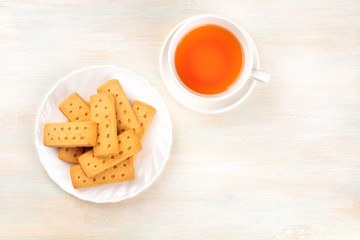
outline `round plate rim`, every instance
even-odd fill
[[[170,152],[171,150],[173,137],[172,136],[172,123],[168,108],[165,102],[158,91],[144,78],[128,69],[119,67],[112,65],[94,65],[78,69],[74,71],[57,81],[53,87],[48,91],[42,101],[42,102],[37,111],[36,120],[34,126],[35,146],[39,160],[45,171],[51,180],[65,192],[81,200],[97,203],[113,203],[120,202],[124,200],[132,198],[136,196],[150,187],[158,178],[162,172],[170,156]],[[37,132],[37,128],[39,124],[41,111],[44,107],[46,102],[49,97],[55,90],[58,86],[60,84],[68,78],[77,73],[91,69],[95,68],[113,68],[121,71],[125,71],[141,79],[144,83],[148,85],[155,90],[156,93],[163,103],[165,107],[165,112],[169,120],[170,124],[170,137],[171,141],[167,152],[166,153],[166,157],[165,161],[159,170],[156,174],[154,178],[144,185],[144,187],[128,196],[118,199],[111,200],[105,201],[99,201],[91,199],[85,198],[82,196],[76,195],[68,191],[51,177],[45,167],[41,156],[39,152],[38,144],[39,140]]]

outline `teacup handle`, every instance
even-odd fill
[[[250,76],[252,78],[255,80],[260,81],[266,83],[267,83],[270,81],[270,77],[271,78],[269,73],[263,71],[257,70],[255,70],[253,69]]]

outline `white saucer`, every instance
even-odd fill
[[[227,111],[235,107],[245,100],[251,92],[255,85],[257,81],[251,79],[235,94],[232,95],[227,98],[215,102],[213,101],[204,99],[200,99],[190,95],[181,90],[178,86],[170,71],[170,67],[168,63],[168,49],[172,38],[177,29],[183,24],[188,21],[195,17],[191,17],[184,20],[174,27],[167,37],[162,47],[160,54],[160,59],[159,63],[161,76],[164,83],[167,89],[176,100],[181,104],[187,108],[197,112],[212,114],[223,112]],[[250,35],[246,32],[248,38],[252,48],[254,57],[253,69],[260,70],[260,63],[258,51],[254,42]]]

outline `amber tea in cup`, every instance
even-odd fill
[[[236,36],[227,29],[217,25],[207,24],[196,28],[187,33],[179,42],[175,51],[174,61],[177,74],[184,85],[191,90],[201,94],[209,95],[222,93],[229,89],[237,79],[243,67],[244,55],[242,47]]]

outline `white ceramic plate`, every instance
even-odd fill
[[[176,100],[185,107],[194,111],[203,113],[212,114],[224,112],[232,109],[238,105],[242,102],[248,97],[255,86],[256,81],[250,78],[243,87],[236,93],[228,97],[221,100],[215,102],[211,100],[202,99],[192,96],[181,90],[172,75],[170,69],[168,62],[168,51],[171,40],[178,28],[186,22],[194,18],[200,17],[203,15],[197,15],[184,20],[174,27],[165,40],[161,49],[159,63],[161,76],[164,83],[167,89]],[[254,42],[250,35],[246,31],[247,37],[252,47],[254,58],[253,69],[260,70],[260,63],[258,51]]]
[[[133,197],[150,186],[160,174],[168,158],[172,142],[172,123],[166,105],[156,90],[143,78],[126,69],[110,66],[92,66],[74,72],[59,81],[47,94],[43,102],[38,111],[35,127],[35,142],[39,157],[42,164],[51,179],[65,191],[80,199],[98,203],[112,202],[116,202]],[[135,170],[135,179],[131,181],[115,183],[106,185],[87,188],[77,190],[73,188],[70,177],[70,169],[71,164],[58,159],[58,155],[59,149],[47,147],[43,145],[43,132],[44,124],[52,122],[63,122],[67,120],[57,107],[67,96],[76,91],[85,101],[89,101],[91,95],[96,94],[96,89],[102,84],[111,79],[118,79],[129,99],[132,104],[134,100],[139,100],[151,105],[156,108],[156,112],[147,134],[143,142],[143,149],[139,154],[134,164]]]

